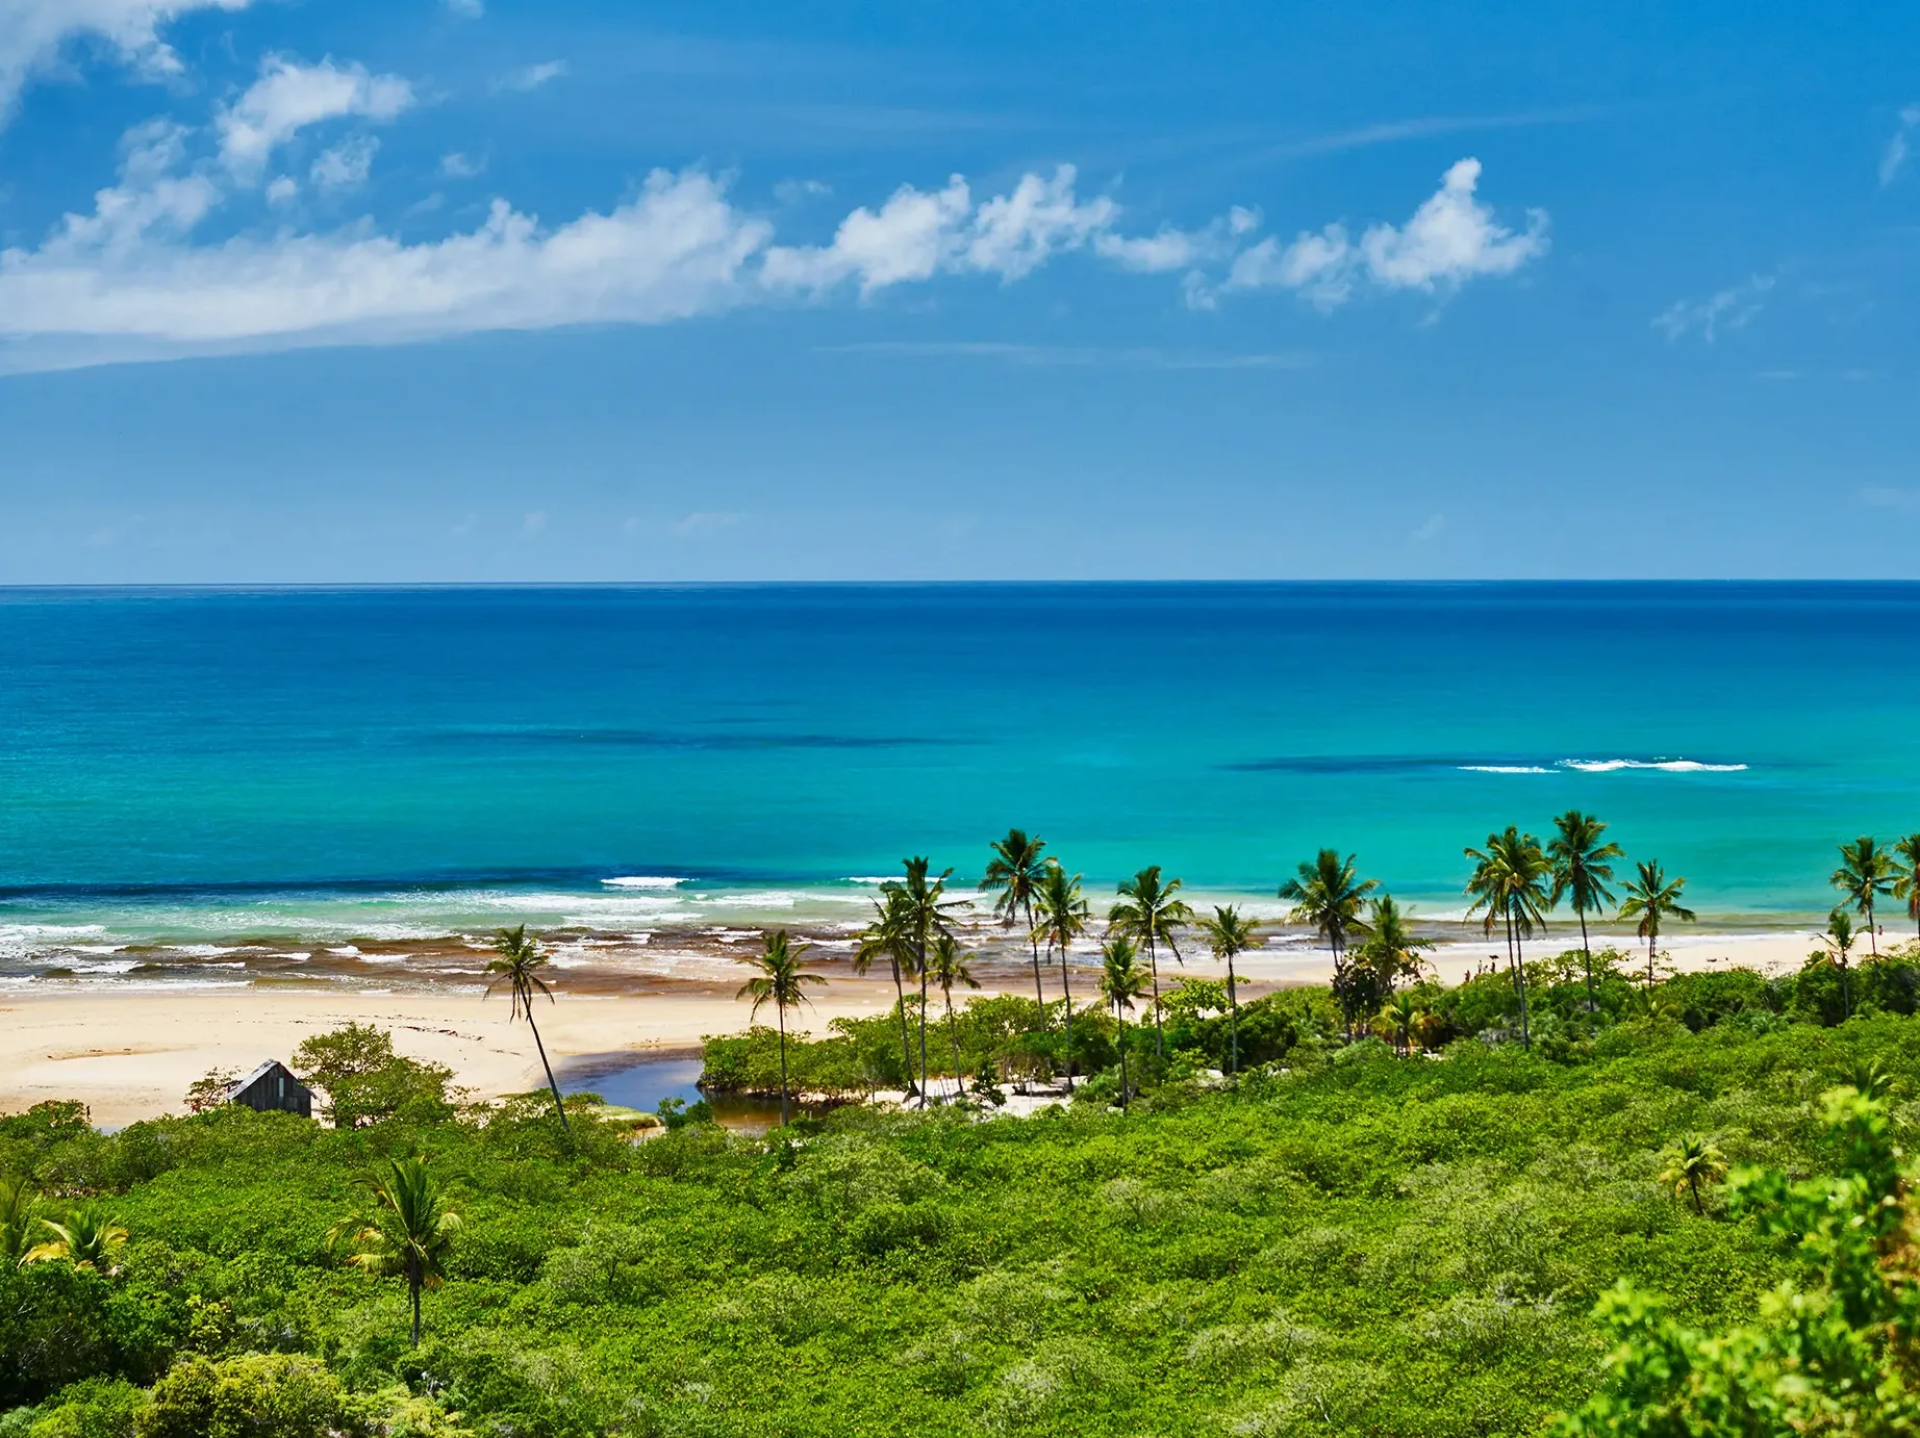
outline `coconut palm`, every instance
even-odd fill
[[[897,890],[884,890],[882,899],[874,904],[875,918],[862,933],[853,960],[854,972],[865,975],[875,960],[883,957],[888,960],[896,991],[896,1009],[899,1019],[906,1091],[910,1096],[916,1089],[902,975],[911,971],[915,960],[908,903],[905,894]]]
[[[802,969],[800,962],[809,949],[807,945],[793,946],[786,930],[763,934],[763,954],[738,956],[737,962],[755,967],[757,973],[743,984],[736,995],[737,999],[751,998],[750,1022],[756,1018],[763,1005],[770,1003],[776,1008],[781,1068],[781,1122],[783,1127],[789,1122],[789,1092],[785,1016],[788,1011],[809,1003],[804,986],[825,984],[825,977]]]
[[[1820,937],[1830,959],[1841,975],[1843,1003],[1843,1017],[1851,1016],[1849,969],[1850,952],[1859,937],[1845,908],[1837,907],[1830,912],[1828,928]]]
[[[0,1177],[0,1268],[12,1268],[20,1263],[31,1245],[30,1239],[38,1230],[39,1197],[28,1176]]]
[[[1704,1214],[1702,1185],[1716,1182],[1725,1177],[1727,1165],[1719,1149],[1707,1139],[1697,1136],[1688,1136],[1679,1140],[1668,1152],[1665,1166],[1659,1176],[1659,1182],[1672,1188],[1676,1195],[1690,1194],[1697,1214]]]
[[[1377,1022],[1384,1028],[1401,1055],[1410,1056],[1414,1032],[1427,1013],[1412,993],[1403,991],[1391,996],[1380,1011]]]
[[[1846,898],[1865,919],[1872,955],[1877,959],[1877,939],[1874,916],[1875,899],[1890,893],[1895,881],[1896,871],[1892,855],[1880,848],[1872,836],[1861,836],[1854,843],[1838,845],[1842,865],[1829,877],[1832,886],[1842,891]]]
[[[1399,980],[1419,977],[1423,963],[1419,953],[1435,948],[1434,941],[1416,936],[1410,927],[1411,917],[1389,894],[1371,901],[1367,922],[1369,934],[1355,954],[1374,976],[1376,989],[1383,995],[1390,995]]]
[[[1238,1065],[1236,977],[1233,958],[1263,942],[1257,931],[1261,926],[1259,921],[1244,918],[1234,906],[1216,906],[1213,917],[1199,920],[1199,926],[1214,956],[1226,964],[1230,1022],[1229,1076],[1237,1078]]]
[[[1504,928],[1512,978],[1519,1001],[1523,1045],[1530,1048],[1529,998],[1524,962],[1524,941],[1546,927],[1545,914],[1549,904],[1550,864],[1537,838],[1510,825],[1502,832],[1489,834],[1484,851],[1468,847],[1463,853],[1477,863],[1465,890],[1472,900],[1467,912],[1469,916],[1484,908],[1483,930],[1490,934],[1497,918]]]
[[[1063,1030],[1066,1040],[1067,1090],[1072,1091],[1074,1078],[1071,1029],[1072,1005],[1070,986],[1069,956],[1072,943],[1086,932],[1090,915],[1089,906],[1082,893],[1082,874],[1069,876],[1056,858],[1048,858],[1036,902],[1038,914],[1038,933],[1045,944],[1050,958],[1057,947],[1060,956],[1065,1014]]]
[[[1327,943],[1333,958],[1335,992],[1340,1001],[1347,1038],[1352,1038],[1352,1018],[1345,955],[1350,936],[1367,933],[1368,927],[1361,915],[1365,897],[1379,885],[1376,879],[1358,880],[1354,855],[1342,860],[1336,849],[1320,849],[1313,861],[1298,865],[1297,876],[1281,885],[1278,896],[1295,904],[1288,921],[1310,925]]]
[[[1897,858],[1892,895],[1906,903],[1908,916],[1916,922],[1916,933],[1920,933],[1920,832],[1902,838],[1894,844],[1893,851]]]
[[[883,892],[901,895],[902,920],[911,946],[912,962],[920,984],[919,1046],[920,1050],[920,1107],[927,1102],[927,1014],[929,991],[928,959],[933,945],[940,935],[950,932],[953,912],[966,901],[945,898],[945,882],[952,874],[951,867],[930,878],[930,860],[921,855],[903,860],[904,878],[883,885]]]
[[[1618,843],[1601,841],[1607,825],[1595,817],[1571,809],[1554,820],[1557,834],[1546,847],[1552,866],[1553,884],[1548,906],[1555,909],[1564,898],[1570,898],[1580,926],[1583,960],[1590,1011],[1597,1011],[1586,915],[1614,904],[1614,896],[1608,886],[1613,876],[1611,860],[1625,856]]]
[[[417,1349],[421,1335],[421,1291],[440,1286],[461,1221],[424,1157],[417,1155],[389,1159],[382,1173],[362,1180],[372,1200],[371,1211],[340,1221],[327,1235],[328,1248],[350,1247],[349,1262],[370,1276],[402,1276],[407,1283],[412,1313],[412,1343]]]
[[[539,972],[549,962],[523,924],[513,929],[498,929],[493,945],[498,957],[486,965],[485,974],[492,976],[485,993],[489,996],[504,986],[511,995],[510,1022],[524,1018],[532,1032],[563,1131],[570,1131],[563,1102],[534,1019],[534,996],[543,995],[552,1003],[555,997]]]
[[[1658,861],[1638,862],[1637,876],[1625,884],[1627,897],[1619,910],[1621,920],[1638,918],[1637,935],[1648,942],[1648,988],[1654,984],[1654,956],[1660,927],[1665,920],[1692,922],[1696,917],[1694,912],[1682,906],[1678,901],[1687,881],[1685,876],[1668,881]]]
[[[1121,1108],[1127,1108],[1130,1098],[1130,1084],[1127,1065],[1127,1033],[1126,1014],[1148,990],[1148,975],[1142,973],[1137,964],[1137,948],[1131,936],[1121,933],[1110,935],[1102,947],[1102,973],[1100,991],[1103,998],[1113,1009],[1119,1028],[1119,1044],[1121,1071]]]
[[[1166,942],[1178,963],[1184,964],[1177,947],[1176,930],[1194,921],[1192,908],[1177,896],[1183,881],[1178,878],[1163,882],[1161,866],[1155,865],[1143,869],[1117,887],[1120,898],[1109,910],[1109,931],[1132,939],[1137,946],[1146,948],[1151,973],[1157,1056],[1164,1057],[1164,1038],[1157,973],[1157,946]]]
[[[66,1261],[76,1268],[106,1274],[116,1272],[115,1261],[127,1242],[128,1232],[103,1204],[87,1203],[73,1208],[62,1221],[41,1218],[37,1220],[38,1228],[51,1236],[27,1250],[20,1260],[25,1264],[52,1261]]]
[[[967,962],[969,956],[961,951],[952,934],[942,934],[936,941],[930,960],[931,981],[942,991],[954,1058],[956,1093],[962,1089],[963,1070],[952,998],[953,988],[958,985],[973,989],[981,988]]]
[[[1012,827],[1005,837],[991,844],[992,857],[979,886],[980,891],[995,893],[994,911],[1006,928],[1013,928],[1016,918],[1022,919],[1029,934],[1040,1026],[1045,1028],[1045,1008],[1039,942],[1034,933],[1033,913],[1034,901],[1044,876],[1042,853],[1046,846],[1043,840]]]

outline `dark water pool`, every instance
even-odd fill
[[[600,1095],[607,1103],[653,1113],[664,1099],[677,1098],[690,1106],[705,1097],[697,1084],[703,1065],[699,1057],[671,1056],[638,1057],[616,1054],[580,1058],[567,1063],[557,1076],[564,1093],[591,1092]],[[724,1127],[745,1133],[764,1133],[779,1125],[779,1099],[723,1094],[708,1098],[717,1119]]]

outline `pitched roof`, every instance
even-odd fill
[[[304,1089],[304,1085],[276,1059],[269,1059],[261,1064],[248,1075],[234,1083],[227,1092],[229,1101],[248,1089],[259,1080],[277,1069],[285,1071],[292,1082]]]

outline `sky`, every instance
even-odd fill
[[[524,582],[833,579],[1920,577],[1920,7],[1879,4],[1300,4],[1119,0],[953,5],[517,0],[0,0],[0,583]]]

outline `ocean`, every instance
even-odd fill
[[[479,942],[493,926],[523,922],[576,943],[668,945],[680,932],[735,937],[772,922],[851,932],[880,879],[922,852],[971,888],[993,838],[1015,824],[1036,832],[1097,896],[1135,868],[1158,862],[1200,896],[1244,896],[1276,914],[1275,886],[1318,846],[1337,846],[1430,921],[1459,916],[1465,846],[1512,822],[1543,836],[1569,806],[1596,812],[1632,858],[1658,857],[1704,917],[1729,927],[1798,923],[1826,912],[1839,841],[1920,831],[1920,586],[1897,584],[1116,584],[0,591],[0,980],[241,982],[244,970]]]

